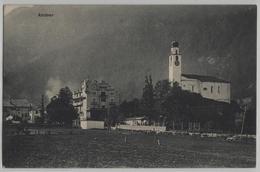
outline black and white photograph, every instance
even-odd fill
[[[2,104],[2,169],[22,168],[228,168],[256,168],[257,96],[257,4],[143,4],[3,4],[3,13]]]

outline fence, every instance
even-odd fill
[[[85,121],[80,121],[80,127],[83,129],[104,129],[104,121],[95,121],[87,120]]]
[[[164,126],[138,126],[124,125],[120,125],[116,127],[119,129],[131,130],[140,131],[157,131],[162,132],[166,131],[166,127]]]

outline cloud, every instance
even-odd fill
[[[60,89],[65,84],[58,78],[52,78],[52,77],[48,80],[47,85],[46,94],[49,100],[54,96],[57,95]]]
[[[46,91],[45,93],[49,100],[54,96],[56,96],[59,92],[60,89],[64,87],[68,86],[72,92],[77,88],[77,84],[75,84],[71,82],[64,82],[58,77],[51,77],[47,82]]]
[[[200,63],[202,63],[204,61],[205,57],[203,56],[197,59],[199,60],[196,60]]]
[[[206,57],[202,56],[203,57],[200,57],[196,60],[200,63],[204,63],[205,62],[211,65],[215,64],[216,62],[216,58],[210,56]]]
[[[32,8],[14,8],[9,11],[4,24],[5,29],[4,64],[4,94],[19,97],[27,94],[29,98],[38,101],[39,94],[46,93],[50,96],[57,94],[59,90],[67,84],[73,92],[73,84],[77,84],[79,89],[80,81],[89,76],[93,79],[104,80],[121,91],[122,99],[130,99],[136,97],[140,97],[144,82],[145,73],[151,73],[154,81],[168,78],[168,55],[170,43],[173,39],[179,41],[183,55],[183,72],[200,74],[217,75],[223,78],[229,78],[233,85],[231,91],[239,95],[247,85],[255,80],[255,65],[256,57],[255,53],[256,23],[256,9],[248,12],[247,7],[229,6],[218,6],[214,7],[196,6],[96,6],[43,6],[37,5]],[[52,11],[56,16],[47,18],[39,18],[37,15],[39,11]],[[218,57],[225,56],[226,52],[237,58],[229,61]],[[227,18],[216,26],[214,21],[222,21],[223,15]],[[20,90],[15,88],[20,84]],[[206,14],[210,11],[210,18]],[[200,57],[195,62],[195,57]],[[243,88],[240,84],[244,84]]]
[[[213,63],[214,65],[216,61],[215,58],[209,56],[208,58],[207,56],[207,62],[212,65]]]

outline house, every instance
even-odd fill
[[[131,117],[124,120],[124,124],[121,124],[116,127],[118,129],[128,130],[135,131],[141,131],[152,132],[150,131],[158,132],[162,132],[166,131],[166,126],[158,125],[157,125],[154,123],[153,125],[149,125],[149,122],[147,117],[142,116],[139,116],[135,117]]]
[[[30,118],[29,116],[29,112],[30,112],[32,108],[32,104],[26,99],[11,99],[7,100],[4,100],[3,103],[3,115],[4,121],[9,120],[11,119],[15,121],[26,121]],[[11,117],[12,115],[12,118]]]
[[[182,55],[179,48],[179,43],[175,41],[173,41],[171,45],[171,51],[169,57],[169,81],[173,87],[173,83],[176,82],[180,85],[183,90],[187,90],[191,92],[200,94],[202,97],[222,102],[230,103],[230,82],[213,76],[207,76],[192,74],[186,74],[182,73]]]
[[[11,104],[9,100],[3,100],[3,121],[8,121],[13,120],[13,118],[16,114],[16,109],[14,105],[12,104]]]
[[[36,123],[38,117],[39,119],[41,116],[41,109],[36,107],[33,107],[29,112],[29,118],[28,122],[31,123]]]
[[[107,82],[103,81],[99,82],[95,80],[91,80],[87,79],[82,81],[80,89],[76,91],[74,91],[73,96],[73,105],[77,110],[79,114],[79,119],[75,121],[74,122],[74,126],[78,126],[83,129],[94,128],[98,127],[99,128],[104,128],[104,123],[106,118],[108,118],[109,109],[114,106],[119,104],[119,93],[110,85]]]
[[[148,119],[146,117],[142,116],[140,117],[136,117],[126,118],[124,122],[125,124],[133,126],[140,125],[148,125]]]

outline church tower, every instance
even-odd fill
[[[179,83],[180,86],[181,82],[181,55],[179,50],[179,46],[178,42],[174,41],[171,44],[171,53],[169,57],[169,82],[171,83],[171,87],[175,81],[176,82]]]

